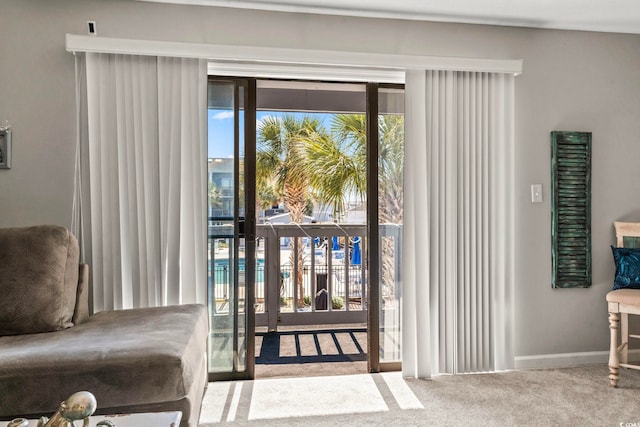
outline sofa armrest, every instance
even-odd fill
[[[88,285],[89,277],[89,268],[88,264],[79,264],[79,273],[75,307],[72,321],[75,326],[86,321],[89,317]]]

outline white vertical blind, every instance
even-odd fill
[[[428,179],[426,164],[427,154],[426,136],[427,129],[424,123],[426,115],[425,84],[424,71],[407,70],[406,74],[405,103],[405,143],[403,236],[401,285],[402,289],[402,351],[402,367],[404,376],[427,378],[433,373],[431,351],[432,347],[431,336],[432,325],[431,314],[437,302],[430,299],[428,280],[430,268],[430,228],[423,225],[429,221],[430,211],[425,209],[428,203],[430,193],[425,184]]]
[[[186,301],[206,302],[207,230],[206,226],[207,204],[206,178],[207,174],[207,96],[206,61],[181,58],[158,57],[159,102],[158,109],[160,120],[159,126],[160,166],[160,188],[162,264],[164,268],[163,285],[164,304]]]
[[[513,201],[514,75],[498,73],[410,70],[406,76],[406,117],[405,178],[406,186],[403,276],[404,282],[403,308],[407,311],[403,326],[403,371],[406,376],[425,377],[440,373],[477,372],[508,369],[513,366]],[[420,316],[428,309],[430,316]],[[405,255],[414,252],[415,258]]]
[[[86,68],[88,139],[88,165],[90,188],[91,257],[89,261],[93,270],[93,311],[174,304],[205,301],[206,281],[206,141],[206,61],[195,59],[176,59],[145,56],[86,53]]]

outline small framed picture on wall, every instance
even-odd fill
[[[0,169],[11,169],[11,129],[6,129],[4,130],[0,130]]]

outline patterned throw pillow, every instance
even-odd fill
[[[627,248],[613,247],[612,245],[612,251],[616,269],[613,289],[631,288],[636,289],[640,289],[640,248]]]

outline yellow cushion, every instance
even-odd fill
[[[636,305],[640,306],[640,289],[618,289],[607,293],[606,298],[607,302],[612,302],[625,304],[632,305]]]

